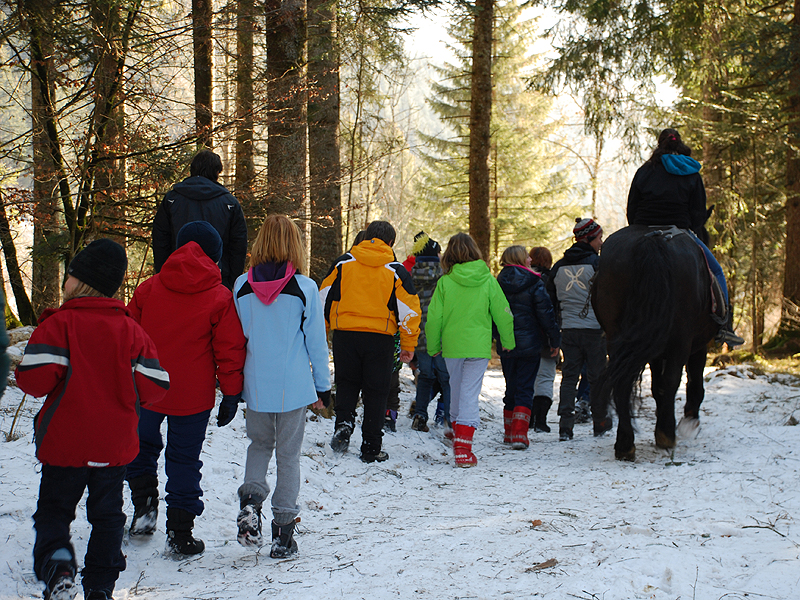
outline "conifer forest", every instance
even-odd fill
[[[396,255],[403,261],[420,229],[442,243],[459,230],[471,233],[494,270],[504,249],[513,244],[550,247],[556,259],[570,244],[575,217],[595,217],[608,234],[626,225],[625,207],[632,174],[649,157],[661,129],[676,127],[703,167],[712,249],[727,275],[737,329],[752,351],[786,356],[800,353],[800,3],[730,0],[338,0],[0,0],[0,237],[7,326],[33,324],[44,309],[60,305],[65,265],[91,240],[107,236],[125,245],[130,260],[122,300],[153,272],[151,229],[157,208],[172,185],[187,177],[190,160],[202,148],[213,149],[223,160],[222,182],[242,204],[251,242],[267,213],[291,215],[304,231],[311,277],[318,282],[370,220],[385,219],[397,229]],[[415,29],[433,21],[441,32],[444,51],[429,50]]]

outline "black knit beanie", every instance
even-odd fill
[[[76,255],[70,263],[68,269],[68,274],[95,289],[108,297],[113,297],[123,282],[126,272],[128,263],[125,249],[119,244],[109,239],[102,238],[92,242]]]
[[[191,241],[196,242],[201,248],[207,256],[211,258],[213,262],[218,263],[222,257],[223,247],[223,243],[219,234],[215,228],[207,222],[203,221],[194,221],[186,224],[179,230],[176,240],[176,247],[178,248]]]

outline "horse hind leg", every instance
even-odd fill
[[[617,435],[615,445],[615,456],[617,460],[622,460],[632,462],[635,460],[635,455],[634,434],[631,411],[632,407],[633,381],[631,381],[614,389],[614,396],[618,417]]]
[[[657,417],[655,433],[655,443],[657,447],[664,449],[674,448],[676,436],[676,425],[674,407],[675,395],[679,387],[683,369],[683,363],[673,359],[663,359],[651,365],[652,383],[652,391],[656,404],[656,413]]]
[[[678,434],[685,439],[692,439],[696,437],[699,431],[700,424],[699,417],[699,408],[704,398],[704,384],[703,373],[708,352],[704,346],[701,350],[691,355],[686,366],[687,377],[686,394],[687,398],[684,410],[684,415],[678,425]]]

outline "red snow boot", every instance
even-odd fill
[[[511,437],[512,433],[513,412],[508,410],[503,410],[504,428],[504,435],[503,442],[507,444],[513,442]]]
[[[472,452],[472,444],[475,428],[457,423],[453,423],[454,434],[455,434],[453,445],[455,458],[455,465],[458,467],[470,467],[477,464],[477,458]]]
[[[524,407],[516,406],[513,412],[511,430],[511,440],[512,448],[518,450],[523,450],[529,447],[528,432],[528,427],[531,416],[531,410]]]

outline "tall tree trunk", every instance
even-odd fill
[[[248,226],[248,238],[253,240],[263,217],[263,209],[256,205],[254,193],[255,172],[254,155],[254,118],[253,111],[254,99],[253,66],[254,55],[253,44],[255,25],[255,17],[254,0],[238,0],[237,7],[236,119],[236,156],[234,192],[241,204]]]
[[[266,25],[269,116],[268,121],[268,212],[285,214],[304,220],[306,205],[307,133],[307,92],[304,68],[306,33],[306,9],[305,0],[266,0]]]
[[[66,264],[73,257],[75,246],[75,210],[58,132],[54,88],[51,69],[49,69],[49,54],[44,53],[48,39],[47,26],[52,20],[52,11],[48,12],[52,6],[37,0],[24,0],[22,7],[23,17],[27,25],[30,37],[31,77],[37,79],[41,103],[41,110],[36,116],[43,130],[42,139],[46,139],[47,147],[44,151],[49,156],[55,171],[54,177],[57,181],[58,195],[66,224],[71,235],[61,255]]]
[[[339,132],[340,107],[339,58],[337,47],[336,4],[326,0],[311,0],[308,7],[309,51],[308,75],[309,85],[308,111],[311,230],[311,253],[310,276],[320,283],[332,263],[342,252],[341,225],[341,174]]]
[[[493,0],[477,0],[475,6],[472,52],[469,163],[469,231],[487,261],[490,257],[490,229],[489,208],[490,182],[488,161],[489,157],[491,132],[490,127],[492,103],[492,62]]]
[[[23,282],[17,257],[16,250],[10,228],[4,200],[0,196],[0,241],[5,258],[10,284],[14,294],[19,319],[25,325],[35,325],[37,319]]]
[[[198,144],[209,148],[213,147],[212,132],[213,122],[212,101],[213,57],[212,34],[213,0],[192,0],[192,14],[194,65],[196,133],[198,140]]]
[[[41,91],[39,78],[31,75],[31,106],[33,149],[33,200],[34,204],[31,301],[34,313],[38,315],[46,308],[54,308],[60,304],[61,294],[61,258],[63,250],[60,246],[59,236],[64,224],[59,222],[59,207],[57,170],[50,151],[50,142],[45,128],[47,116],[45,95]],[[44,48],[45,63],[44,68],[49,86],[48,97],[54,97],[53,68],[50,47]],[[43,1],[39,3],[40,10],[52,15],[53,6],[48,2]]]
[[[120,243],[125,244],[125,159],[116,159],[112,156],[125,150],[120,147],[124,135],[125,119],[123,97],[118,71],[123,54],[121,44],[122,30],[118,3],[112,0],[96,0],[91,5],[91,14],[95,36],[95,49],[98,65],[95,81],[95,123],[107,122],[96,142],[98,156],[92,220],[92,234],[113,238]],[[114,99],[108,100],[113,93]]]
[[[794,17],[791,23],[791,44],[790,48],[791,68],[789,78],[788,118],[789,122],[786,172],[787,176],[785,263],[781,324],[781,330],[785,332],[800,333],[800,118],[800,0],[794,0]]]

